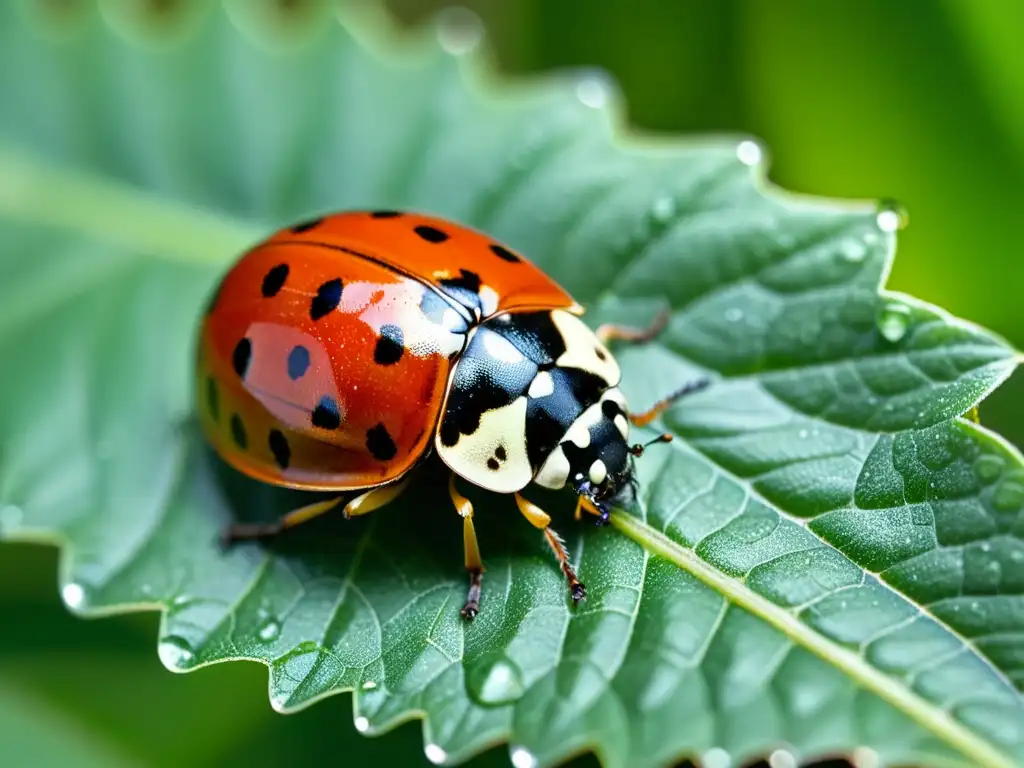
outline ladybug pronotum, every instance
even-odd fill
[[[585,511],[607,523],[610,509],[633,493],[632,459],[646,447],[628,443],[630,425],[645,426],[680,396],[704,385],[703,380],[682,388],[643,413],[631,413],[618,386],[621,370],[605,344],[611,340],[646,341],[659,333],[667,314],[643,331],[604,324],[594,332],[578,318],[584,311],[561,287],[518,253],[478,232],[442,219],[394,211],[343,212],[279,231],[244,254],[223,279],[203,319],[196,369],[197,398],[204,434],[221,458],[242,473],[270,484],[312,491],[361,491],[343,507],[345,517],[366,514],[392,501],[408,487],[415,467],[434,451],[450,471],[449,496],[464,522],[465,556],[470,585],[462,615],[471,620],[478,612],[483,568],[474,528],[472,504],[456,488],[456,478],[513,498],[522,514],[540,530],[560,563],[574,603],[586,597],[560,537],[550,526],[551,517],[520,494],[531,482],[551,490],[571,486],[578,495],[576,519]],[[271,524],[233,524],[224,533],[226,542],[271,536],[328,511],[343,501],[340,497],[303,506]]]

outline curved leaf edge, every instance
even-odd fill
[[[65,215],[70,209],[51,205],[31,206],[32,200],[51,200],[54,189],[72,193],[85,187],[100,191],[118,203],[107,210],[124,210],[120,205],[140,205],[163,222],[156,237],[139,230],[136,234],[144,247],[161,246],[156,253],[180,261],[202,263],[222,259],[211,254],[234,253],[260,235],[256,227],[151,196],[91,175],[52,168],[9,147],[0,146],[0,165],[6,182],[0,189],[0,211],[15,212],[32,221],[75,231],[118,232],[118,228]],[[747,164],[752,184],[760,194],[801,207],[823,207],[855,213],[882,212],[899,217],[895,210],[870,200],[836,199],[788,191],[769,180],[770,155],[761,143],[748,135],[678,136],[649,134],[627,123],[623,96],[607,73],[594,68],[584,70],[606,89],[605,100],[596,108],[604,118],[615,149],[630,151],[744,147],[752,159]],[[834,665],[838,657],[856,656],[834,642],[818,636],[802,622],[742,585],[739,580],[721,573],[691,552],[628,512],[616,511],[611,518],[614,528],[650,552],[662,556],[722,594],[733,603],[757,614],[800,646],[819,656],[826,646],[830,652],[822,657]],[[450,20],[448,8],[415,30],[402,30],[376,4],[338,12],[342,24],[367,54],[391,65],[421,63],[425,56],[436,55],[439,37]],[[946,743],[985,766],[1014,766],[1010,758],[917,695],[888,685],[889,677],[857,658],[847,661],[859,667],[857,681],[926,727],[941,722]],[[580,73],[565,70],[529,77],[510,77],[499,72],[483,35],[459,55],[459,73],[464,87],[481,103],[508,104],[523,92],[536,93],[547,87],[559,89],[580,83]],[[0,527],[0,540],[54,546],[59,549],[58,582],[65,607],[78,618],[99,618],[155,611],[160,613],[158,640],[167,636],[168,604],[159,601],[83,607],[73,591],[74,545],[62,532],[21,527],[13,536]],[[240,655],[202,661],[184,669],[160,657],[167,670],[183,674],[217,664],[238,661],[255,662],[269,668],[268,697],[275,712],[294,714],[328,697],[352,692],[353,718],[356,729],[365,736],[381,736],[410,721],[421,720],[424,745],[432,745],[432,727],[429,712],[414,708],[372,728],[360,715],[358,691],[352,686],[334,688],[291,707],[273,696],[278,661]],[[880,297],[931,311],[949,323],[987,335],[1011,351],[1013,346],[1001,336],[915,297],[884,289],[895,257],[895,227],[887,227],[885,262],[877,288]],[[1024,454],[1003,437],[963,415],[953,419],[980,440],[998,445],[1015,463],[1024,468]],[[985,388],[975,398],[970,411],[1000,386],[1024,359],[1024,354],[1015,350],[1011,358],[991,364],[996,370]],[[471,752],[444,755],[445,764],[459,764],[508,741],[508,733],[475,746]],[[184,220],[204,235],[194,250],[178,246]],[[600,745],[586,743],[561,756],[562,761],[592,752],[600,759]],[[701,758],[689,750],[674,759]],[[174,235],[170,242],[159,237],[162,232]]]

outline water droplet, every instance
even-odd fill
[[[172,671],[186,669],[195,661],[195,651],[182,637],[170,635],[160,640],[158,647],[158,656],[165,667]]]
[[[887,340],[893,343],[900,341],[906,334],[910,324],[911,314],[910,307],[900,302],[889,301],[879,311],[877,319],[877,326],[882,336]]]
[[[728,768],[731,764],[731,756],[727,751],[718,747],[716,747],[706,751],[703,755],[702,760],[703,768]]]
[[[907,223],[907,216],[905,210],[898,202],[891,200],[884,200],[879,204],[876,216],[876,223],[879,229],[885,232],[894,232],[905,227]]]
[[[983,483],[988,484],[994,482],[1003,472],[1005,465],[1004,460],[999,456],[990,454],[986,454],[979,457],[975,462],[973,467],[976,477]]]
[[[742,309],[735,307],[725,310],[725,319],[729,322],[733,323],[738,322],[743,318],[744,314]]]
[[[1018,550],[1014,550],[1010,555],[1011,559],[1015,562],[1024,562],[1024,552]]]
[[[744,140],[737,145],[736,154],[741,163],[748,166],[753,166],[757,164],[761,161],[763,154],[761,146],[756,141],[750,140]]]
[[[273,617],[268,617],[260,626],[258,632],[259,639],[263,642],[271,642],[279,637],[281,630],[281,624]]]
[[[867,231],[863,237],[863,241],[868,245],[874,245],[878,243],[878,235],[872,231]]]
[[[77,609],[83,606],[85,601],[85,591],[81,585],[74,583],[68,583],[61,589],[62,598],[67,607],[73,610]]]
[[[770,754],[768,761],[770,768],[796,768],[797,762],[793,754],[787,750],[777,749]]]
[[[470,52],[478,46],[483,36],[483,26],[479,17],[468,9],[461,7],[446,7],[438,14],[437,38],[440,45],[448,53],[454,55],[463,55]]]
[[[373,690],[377,688],[377,682],[370,680],[366,680],[362,685],[362,690],[367,690],[365,691]]]
[[[605,106],[609,99],[611,89],[606,75],[594,72],[585,76],[576,84],[576,95],[580,102],[588,107],[596,109]]]
[[[448,758],[446,751],[436,744],[427,744],[424,748],[424,752],[427,760],[433,764],[438,765],[443,764]]]
[[[355,718],[354,725],[357,731],[361,733],[365,733],[369,730],[370,726],[369,720],[366,717],[360,716]]]
[[[798,433],[798,437],[801,439],[806,439],[809,435],[809,431],[806,429],[801,429]]]
[[[852,762],[856,768],[878,768],[881,764],[879,756],[877,752],[870,748],[861,746],[854,749],[852,755]]]
[[[654,220],[662,224],[667,223],[676,215],[677,208],[675,199],[671,197],[666,196],[656,199],[652,206],[651,215]]]
[[[980,550],[984,553],[990,552],[991,548],[991,547],[990,543],[986,542],[983,542],[980,546]]]
[[[862,241],[854,239],[843,240],[840,246],[840,253],[843,259],[849,262],[859,262],[863,260],[868,252],[868,248]]]
[[[6,505],[0,508],[0,529],[11,527],[12,528],[20,524],[23,517],[23,512],[19,507],[12,505]]]
[[[510,751],[510,762],[514,768],[536,768],[538,761],[534,755],[524,748],[520,747],[513,747]]]
[[[997,485],[992,496],[992,503],[999,510],[1005,512],[1012,512],[1017,510],[1024,506],[1024,486],[1017,482],[1012,480],[1004,480]]]
[[[525,690],[520,669],[504,655],[499,654],[482,658],[467,669],[466,681],[471,694],[482,704],[495,706],[507,704],[520,698]]]

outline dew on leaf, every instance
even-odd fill
[[[753,166],[760,162],[763,155],[762,148],[757,142],[750,140],[744,140],[737,145],[736,154],[741,163],[748,166]]]
[[[446,761],[448,756],[445,750],[435,744],[430,743],[425,745],[424,749],[424,753],[428,761],[436,765],[441,765]]]
[[[1024,552],[1018,550],[1014,550],[1010,555],[1011,560],[1015,562],[1024,562]]]
[[[259,639],[263,642],[272,642],[280,635],[281,629],[280,621],[273,617],[268,617],[260,626],[257,633]]]
[[[769,755],[768,762],[770,768],[796,768],[797,762],[794,755],[790,751],[781,749],[776,749]]]
[[[878,768],[881,764],[879,756],[877,752],[870,748],[861,746],[854,749],[852,756],[852,762],[855,768]]]
[[[989,484],[995,481],[1002,473],[1005,467],[1005,461],[999,456],[991,454],[987,454],[979,457],[975,462],[973,466],[974,472],[979,481],[985,484]]]
[[[362,690],[368,691],[373,690],[377,688],[377,683],[372,680],[367,680],[361,686]]]
[[[466,683],[471,696],[482,704],[490,706],[495,706],[507,704],[520,698],[525,690],[521,671],[518,666],[501,653],[483,658],[470,666],[466,674]]]
[[[354,725],[357,731],[361,733],[365,733],[369,730],[370,726],[369,720],[366,717],[360,716],[355,718]]]
[[[735,323],[743,319],[744,314],[742,309],[735,307],[725,310],[725,318],[728,322]]]
[[[894,232],[906,226],[907,222],[907,218],[905,210],[898,202],[891,200],[885,200],[879,204],[876,216],[876,223],[879,229],[885,232]]]
[[[598,73],[593,73],[587,75],[578,82],[576,88],[576,95],[580,102],[588,107],[596,109],[603,107],[609,99],[610,89],[606,76]]]
[[[521,747],[513,747],[510,752],[510,762],[514,768],[536,768],[538,761],[536,757],[527,750]]]
[[[652,205],[651,212],[651,217],[657,222],[664,224],[670,222],[675,215],[677,210],[675,199],[669,196],[659,197]]]
[[[172,671],[186,669],[195,661],[195,651],[187,641],[177,635],[168,635],[158,643],[158,656],[165,667]]]
[[[1005,512],[1012,512],[1024,505],[1024,486],[1018,482],[1013,480],[1004,480],[997,485],[992,496],[992,503],[997,510]]]
[[[867,254],[868,250],[866,245],[862,241],[854,239],[847,239],[842,242],[840,246],[840,253],[843,259],[849,262],[861,262]]]
[[[888,301],[879,311],[876,322],[879,331],[884,338],[893,343],[900,341],[906,334],[910,324],[911,310],[907,305],[896,301]]]
[[[730,768],[732,761],[731,755],[725,750],[717,746],[706,751],[703,755],[702,760],[702,764],[704,768]]]
[[[483,26],[479,17],[470,10],[460,7],[446,7],[438,15],[437,38],[440,45],[447,53],[458,56],[466,54],[474,50],[479,44],[483,36]]]
[[[85,600],[85,591],[81,585],[74,583],[69,583],[64,585],[61,591],[62,598],[66,606],[73,610],[83,607]]]
[[[810,435],[809,430],[805,429],[801,429],[798,433],[798,437],[801,439],[805,439]]]

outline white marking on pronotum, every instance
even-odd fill
[[[539,371],[531,383],[528,392],[528,396],[535,399],[545,397],[551,395],[554,391],[554,380],[549,371]]]
[[[502,362],[510,364],[515,364],[520,363],[524,359],[522,354],[513,344],[503,337],[493,332],[486,331],[482,333],[482,343],[487,353],[496,360]]]
[[[534,479],[538,485],[555,490],[562,489],[567,481],[570,470],[570,465],[560,445],[556,445],[552,452],[544,462]]]

